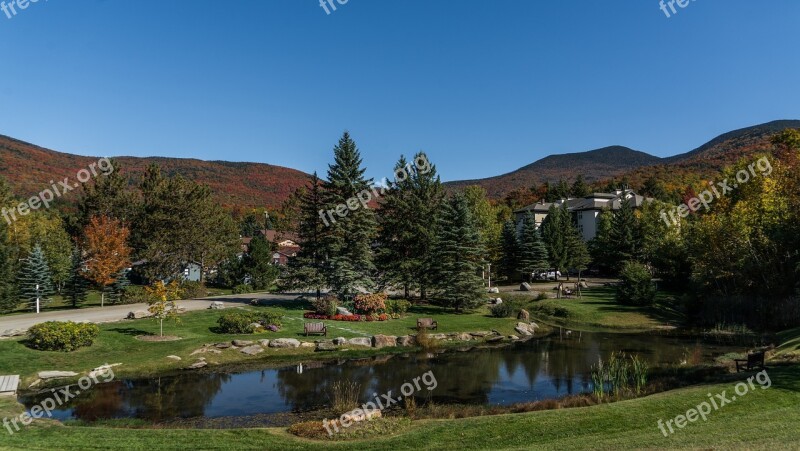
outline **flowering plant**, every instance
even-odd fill
[[[383,293],[378,293],[374,294],[362,294],[355,296],[354,301],[355,308],[360,311],[369,315],[386,309],[385,301],[387,300],[387,295]]]

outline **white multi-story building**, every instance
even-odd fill
[[[528,212],[533,212],[537,226],[541,226],[548,213],[551,206],[561,207],[566,203],[568,210],[571,214],[574,222],[580,231],[585,241],[591,241],[597,234],[599,217],[603,210],[620,210],[623,201],[627,198],[633,208],[638,208],[651,199],[638,195],[631,190],[618,190],[612,193],[594,193],[583,198],[562,199],[552,203],[540,202],[515,211],[515,219],[520,230],[522,221]]]

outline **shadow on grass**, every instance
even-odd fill
[[[145,331],[138,329],[130,327],[126,328],[120,328],[107,329],[110,331],[134,337],[139,336],[151,336],[155,335],[154,333]]]

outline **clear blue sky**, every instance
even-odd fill
[[[344,129],[352,131],[373,177],[388,176],[399,154],[427,150],[445,180],[485,177],[507,172],[552,153],[576,152],[618,143],[661,156],[688,151],[720,133],[776,119],[800,119],[799,1],[795,0],[696,0],[669,19],[659,8],[659,0],[456,0],[351,0],[327,16],[317,0],[203,1],[41,0],[9,19],[0,11],[0,133],[62,151],[87,155],[165,156],[263,162],[323,173],[331,159],[331,149]]]

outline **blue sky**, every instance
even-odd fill
[[[662,156],[688,151],[723,132],[776,119],[800,119],[800,64],[797,33],[800,5],[797,0],[696,0],[668,19],[655,0],[481,0],[351,0],[327,16],[317,0],[205,1],[41,0],[9,19],[0,11],[0,133],[65,152],[92,155],[168,156],[269,163],[323,173],[331,159],[331,149],[344,129],[350,130],[360,146],[371,177],[389,176],[398,156],[426,150],[445,180],[486,177],[514,170],[549,154],[582,151],[617,143]]]

